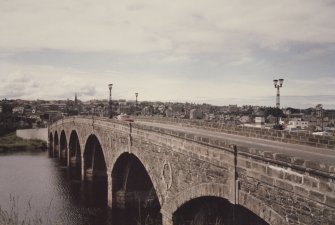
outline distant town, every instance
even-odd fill
[[[17,99],[13,100],[4,99],[0,101],[0,122],[1,128],[0,135],[16,129],[46,127],[49,121],[61,117],[83,115],[81,116],[116,117],[117,115],[144,116],[155,116],[206,121],[223,123],[229,125],[251,126],[272,129],[281,129],[298,132],[313,132],[318,135],[325,135],[334,136],[335,130],[335,110],[324,110],[321,103],[312,108],[302,109],[298,109],[290,107],[286,108],[244,105],[243,106],[233,105],[218,106],[207,104],[182,103],[168,102],[130,101],[123,99],[109,101],[108,99],[98,100],[80,101],[75,93],[74,99],[48,101],[44,100],[33,100],[35,101]]]

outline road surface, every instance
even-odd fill
[[[323,162],[330,165],[335,165],[335,149],[329,149],[317,148],[304,145],[292,144],[280,142],[257,138],[236,135],[219,132],[211,131],[203,129],[192,127],[184,127],[180,125],[176,124],[168,124],[153,122],[136,121],[135,123],[151,126],[177,131],[184,132],[204,137],[213,138],[221,140],[226,141],[231,144],[244,147],[250,147],[264,151],[267,151],[277,153],[283,153],[287,155],[292,156],[298,157],[302,159],[309,160],[316,162]]]

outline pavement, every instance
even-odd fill
[[[226,141],[231,144],[234,144],[238,146],[249,147],[255,148],[263,151],[267,151],[277,153],[282,153],[291,156],[298,157],[302,159],[314,161],[314,162],[325,163],[331,165],[335,165],[335,149],[328,149],[312,147],[306,145],[302,145],[286,143],[258,138],[248,137],[212,131],[207,130],[193,127],[184,127],[180,125],[176,124],[168,124],[153,122],[136,121],[135,123],[168,129],[176,131],[184,132],[205,137],[213,138],[221,140]]]

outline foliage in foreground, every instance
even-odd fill
[[[43,214],[40,214],[36,212],[33,212],[30,200],[28,201],[27,206],[23,214],[19,214],[18,199],[19,198],[14,198],[11,194],[10,196],[10,208],[9,210],[3,209],[0,205],[0,224],[3,225],[51,225],[51,222],[49,218],[49,213],[51,205],[51,201],[50,203],[46,210]]]

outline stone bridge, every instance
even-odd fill
[[[105,202],[111,207],[124,208],[135,206],[139,203],[153,206],[159,213],[162,225],[177,225],[181,217],[188,217],[192,208],[201,206],[209,208],[218,206],[226,224],[268,224],[272,225],[299,224],[314,224],[335,225],[335,142],[332,138],[308,136],[299,137],[293,134],[258,129],[225,127],[217,125],[203,126],[196,124],[165,120],[163,124],[149,119],[139,119],[132,123],[110,119],[81,117],[69,117],[57,121],[49,126],[49,146],[50,156],[59,157],[72,171],[78,171],[78,176],[84,181],[93,181],[106,183]]]

